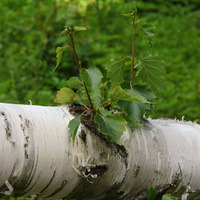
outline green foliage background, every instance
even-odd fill
[[[188,120],[195,120],[200,119],[200,47],[200,12],[199,8],[200,4],[200,0],[170,0],[166,1],[158,0],[139,0],[135,1],[129,0],[16,0],[0,0],[0,7],[0,102],[28,104],[30,99],[33,104],[46,105],[58,105],[53,102],[57,90],[65,86],[67,78],[77,75],[77,68],[71,51],[67,50],[64,54],[61,65],[57,71],[53,72],[56,62],[56,47],[62,46],[66,38],[59,36],[65,25],[71,25],[90,26],[91,30],[77,34],[75,41],[80,59],[85,67],[92,66],[97,66],[103,71],[107,62],[112,58],[118,58],[131,53],[131,42],[132,28],[129,20],[120,14],[130,12],[135,4],[138,9],[138,16],[144,18],[145,22],[153,24],[157,27],[157,36],[153,43],[153,49],[165,61],[168,74],[166,78],[165,86],[159,95],[154,111],[153,117],[178,118],[179,120],[183,116]],[[148,55],[150,51],[146,43],[138,37],[136,40],[136,55],[144,56]]]

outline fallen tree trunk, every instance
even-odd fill
[[[130,133],[128,128],[121,138],[121,146],[109,143],[97,133],[93,133],[83,125],[80,126],[74,143],[68,133],[68,123],[73,117],[66,106],[54,107],[35,106],[7,104],[1,103],[0,106],[0,197],[11,196],[31,196],[74,199],[121,199],[126,200],[135,199],[145,199],[149,188],[152,185],[157,188],[159,192],[168,191],[172,194],[183,199],[200,199],[200,172],[199,168],[200,162],[200,126],[194,123],[172,120],[150,120],[137,128],[134,133]]]

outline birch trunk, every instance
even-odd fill
[[[170,120],[151,120],[137,128],[137,130],[131,134],[128,128],[121,138],[121,146],[117,145],[111,144],[104,139],[97,133],[91,133],[83,124],[79,128],[74,145],[68,133],[68,123],[73,117],[66,106],[54,107],[35,106],[7,104],[1,103],[0,106],[0,197],[11,196],[66,198],[69,199],[117,199],[130,200],[145,199],[147,194],[148,188],[152,185],[157,188],[159,192],[168,191],[172,194],[183,199],[200,199],[200,172],[199,168],[200,164],[200,126],[189,122]]]

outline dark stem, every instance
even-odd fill
[[[70,36],[71,42],[70,47],[72,48],[73,52],[76,62],[79,72],[80,74],[81,66],[82,65],[80,65],[78,57],[76,51],[74,43],[73,35],[70,33],[67,34]],[[94,109],[90,96],[86,85],[84,81],[82,81],[82,83],[84,87],[86,93],[90,106],[91,110],[92,110]]]
[[[136,30],[135,23],[135,16],[133,16],[133,30],[132,45],[132,50],[131,65],[131,78],[130,85],[132,89],[133,81],[133,77],[134,63],[134,50],[135,52],[134,46],[135,40],[134,42],[135,36],[135,28]]]

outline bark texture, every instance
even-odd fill
[[[161,193],[167,191],[174,195],[183,199],[200,199],[200,126],[189,122],[170,120],[153,120],[149,119],[149,122],[145,122],[132,134],[128,128],[121,138],[121,146],[117,145],[111,144],[104,139],[97,133],[93,133],[83,125],[80,126],[74,144],[68,133],[68,123],[73,117],[66,106],[54,107],[35,106],[7,104],[1,103],[0,106],[0,197],[11,196],[31,196],[74,199],[92,199],[101,200],[117,199],[130,200],[145,199],[150,185],[156,187]]]

